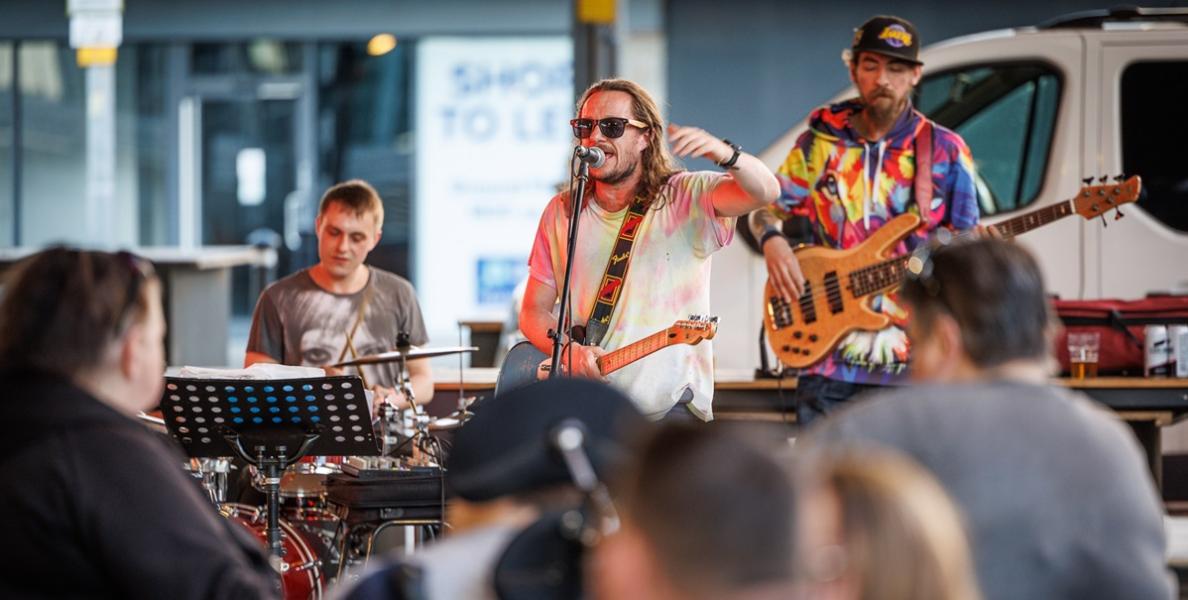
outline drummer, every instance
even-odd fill
[[[323,194],[315,224],[319,258],[318,264],[284,278],[267,287],[256,304],[244,365],[262,362],[321,367],[396,349],[402,332],[413,347],[427,344],[428,338],[412,283],[401,277],[363,263],[381,239],[385,210],[376,189],[362,180],[352,180],[332,186]],[[400,376],[398,363],[392,362],[349,368],[348,372],[358,372],[375,395],[376,406],[385,401],[397,408],[409,408],[409,401],[397,386]],[[426,404],[433,396],[432,374],[428,359],[407,361],[408,374],[416,404]]]

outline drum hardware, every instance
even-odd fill
[[[280,523],[283,534],[281,539],[284,549],[283,555],[271,557],[271,564],[280,575],[284,598],[291,600],[314,598],[321,598],[324,590],[325,580],[322,561],[307,535],[283,519]],[[267,529],[266,521],[258,508],[236,503],[224,503],[219,510],[220,514],[232,522],[248,530],[255,538],[266,543]]]
[[[403,371],[404,363],[408,360],[422,359],[461,353],[472,353],[479,349],[475,346],[465,346],[430,348],[410,348],[400,349],[398,343],[398,348],[392,351],[371,355],[366,355],[326,366],[333,368],[340,368],[350,366],[359,366],[392,362],[400,362]]]
[[[312,451],[320,455],[374,455],[376,450],[374,435],[369,426],[370,412],[359,377],[333,377],[284,380],[204,380],[167,377],[161,404],[169,432],[192,458],[214,458],[236,453],[263,474],[263,485],[267,497],[266,528],[268,549],[273,556],[284,558],[280,512],[280,487],[284,470]]]

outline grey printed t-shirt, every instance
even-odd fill
[[[306,269],[277,281],[264,290],[255,308],[247,351],[265,354],[286,365],[323,366],[339,362],[346,343],[346,334],[355,324],[360,304],[370,288],[371,294],[363,319],[353,337],[353,346],[358,356],[381,353],[395,349],[399,332],[408,332],[412,346],[420,346],[429,342],[413,286],[405,278],[371,267],[367,286],[355,294],[335,294],[319,288]],[[396,363],[388,363],[363,367],[368,384],[392,387],[396,379]]]
[[[1172,578],[1166,566],[1163,509],[1144,456],[1131,431],[1111,413],[1079,393],[1050,386],[1000,381],[983,383],[913,386],[858,396],[852,406],[829,417],[806,437],[808,447],[875,446],[902,451],[932,472],[964,512],[979,580],[984,600],[1107,600],[1133,598],[1168,600],[1175,597]]]

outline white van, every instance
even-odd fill
[[[934,44],[923,50],[924,75],[917,91],[916,106],[935,120],[961,134],[970,147],[980,176],[979,199],[985,223],[1072,198],[1088,176],[1141,175],[1146,197],[1121,209],[1125,217],[1116,221],[1113,212],[1092,222],[1075,215],[1017,238],[1037,255],[1052,292],[1066,299],[1118,297],[1138,298],[1152,292],[1188,293],[1188,9],[1119,9],[1072,15],[1038,26],[974,34]],[[764,273],[761,259],[737,246],[716,264],[715,277],[732,277],[729,296],[715,293],[714,305],[725,322],[760,324]],[[734,356],[752,362],[726,365],[736,368],[758,364],[754,328],[724,335],[718,356]],[[773,170],[781,163],[806,125],[803,120],[759,155]],[[738,295],[740,272],[746,273],[747,301]],[[856,95],[852,87],[838,94],[831,102]]]
[[[1115,220],[1112,213],[1092,222],[1074,216],[1018,238],[1038,256],[1052,291],[1063,298],[1142,297],[1149,292],[1188,291],[1188,9],[1119,10],[1072,15],[1041,26],[989,32],[956,38],[923,48],[924,75],[917,91],[916,106],[927,115],[962,135],[971,149],[981,181],[979,200],[985,222],[1072,198],[1088,176],[1141,175],[1147,193],[1137,206],[1121,209],[1126,218]],[[781,162],[806,124],[802,121],[760,155],[773,169]],[[833,100],[856,95],[851,87]]]

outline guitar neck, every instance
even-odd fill
[[[990,226],[1004,238],[1009,239],[1074,214],[1073,202],[1066,200],[1049,206],[1034,210],[1024,214],[1014,217]]]
[[[605,376],[661,349],[669,346],[669,338],[666,330],[661,330],[647,337],[608,353],[597,359],[597,363],[601,373]]]
[[[852,271],[850,275],[851,287],[855,298],[883,292],[897,288],[901,283],[910,255],[903,255]],[[1072,201],[1063,201],[1052,205],[1031,211],[990,226],[1005,239],[1010,239],[1024,233],[1051,223],[1062,218],[1075,214]]]

